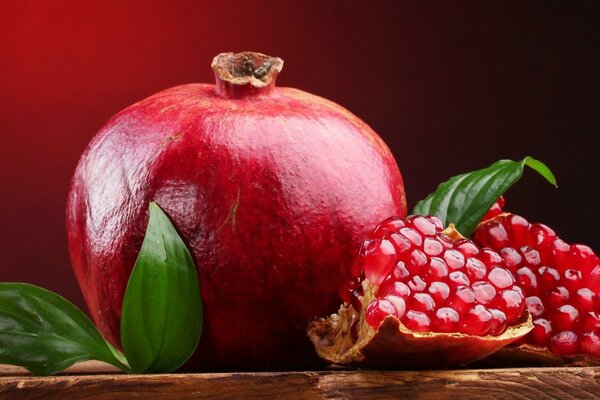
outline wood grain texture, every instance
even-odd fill
[[[330,371],[238,373],[139,375],[109,374],[85,375],[67,375],[48,377],[14,376],[17,370],[13,367],[3,367],[0,371],[0,399],[90,399],[94,400],[130,398],[157,399],[263,399],[440,399],[453,398],[484,399],[600,399],[600,367],[562,368],[539,368],[421,371],[358,371],[352,370]],[[106,371],[106,365],[86,363],[70,370],[70,374],[82,371],[93,372]]]

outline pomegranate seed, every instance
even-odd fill
[[[421,251],[415,248],[410,254],[408,258],[407,268],[412,275],[424,275],[425,270],[424,269],[428,262],[428,257]]]
[[[410,296],[411,292],[409,287],[403,282],[390,280],[386,280],[379,288],[377,292],[377,296],[384,297],[390,295],[392,295],[406,298],[406,297]]]
[[[491,247],[495,249],[503,248],[510,245],[507,233],[503,225],[499,222],[495,221],[491,221],[490,223],[486,224],[487,228],[487,243],[484,245],[487,247]]]
[[[492,315],[483,305],[477,305],[469,311],[463,319],[463,321],[460,327],[460,332],[470,335],[482,336],[486,334],[490,331],[492,320]]]
[[[599,309],[598,308],[598,295],[591,290],[587,288],[581,288],[576,291],[573,303],[577,308],[581,312],[587,312]]]
[[[396,311],[393,305],[390,301],[383,299],[375,299],[368,305],[366,309],[365,314],[366,321],[372,328],[377,329],[385,317],[390,315],[394,315]]]
[[[549,347],[551,351],[557,354],[564,355],[572,355],[578,353],[578,337],[576,333],[571,331],[562,331],[552,336],[549,343]]]
[[[370,242],[364,253],[364,267],[365,277],[371,281],[374,285],[379,285],[392,270],[396,262],[396,253],[393,245],[389,240],[383,239]]]
[[[349,281],[344,282],[340,288],[339,290],[339,294],[343,302],[349,304],[351,301],[351,296],[352,292],[356,289],[356,281],[352,280],[347,280]]]
[[[411,310],[409,310],[405,315],[402,321],[405,326],[409,329],[413,331],[421,332],[430,331],[431,323],[430,319],[425,313]]]
[[[596,332],[591,332],[582,334],[580,346],[581,346],[581,351],[587,354],[591,354],[591,355],[596,357],[600,357],[600,335]]]
[[[405,263],[401,261],[399,261],[396,265],[392,273],[393,277],[398,280],[406,278],[410,276],[410,273],[406,267]]]
[[[516,283],[527,292],[535,292],[538,286],[536,274],[528,267],[523,267],[516,271]]]
[[[504,312],[496,309],[489,309],[489,311],[492,316],[489,333],[491,335],[498,335],[502,333],[506,330],[507,322],[507,318]]]
[[[579,316],[579,311],[571,305],[567,304],[562,306],[557,309],[552,318],[552,325],[555,330],[558,331],[572,330]]]
[[[522,257],[517,250],[511,247],[508,247],[501,249],[499,254],[502,258],[504,263],[504,267],[511,271],[515,271],[521,265],[522,261]]]
[[[502,209],[500,205],[496,201],[490,208],[487,212],[482,219],[484,221],[491,219],[497,216],[502,213]]]
[[[540,287],[545,290],[550,289],[556,287],[560,279],[560,275],[556,269],[547,266],[543,266],[538,269],[538,279]]]
[[[448,275],[448,268],[444,260],[440,258],[436,257],[432,257],[429,262],[429,267],[428,267],[426,275],[428,279],[433,280],[444,278]]]
[[[393,244],[398,255],[407,253],[411,249],[413,245],[407,238],[402,235],[398,233],[393,233],[388,236],[386,236],[389,241]]]
[[[489,248],[486,248],[482,249],[479,255],[480,260],[486,265],[490,267],[494,266],[503,265],[503,260],[501,256],[495,251]]]
[[[451,285],[455,287],[465,285],[469,285],[470,281],[465,273],[461,271],[455,271],[451,273],[450,273],[448,277],[449,283],[451,283]]]
[[[480,251],[478,247],[474,244],[474,242],[468,239],[461,239],[454,244],[454,248],[460,252],[462,253],[465,258],[470,257],[476,256],[478,255]]]
[[[401,318],[404,314],[406,310],[406,303],[404,298],[397,296],[391,295],[387,296],[383,299],[389,301],[392,305],[395,311],[394,315],[398,318]]]
[[[529,338],[531,343],[538,346],[546,346],[549,339],[552,333],[551,323],[547,320],[542,318],[538,318],[533,321],[534,327],[530,333]]]
[[[497,297],[494,303],[495,307],[496,307],[505,313],[506,317],[510,320],[514,320],[522,315],[525,309],[525,302],[523,296],[515,290],[509,289],[501,292],[499,297]]]
[[[524,263],[531,267],[536,267],[540,265],[541,263],[541,257],[538,251],[533,248],[529,246],[523,246],[519,249],[523,257]]]
[[[453,241],[446,235],[442,233],[438,233],[436,236],[436,237],[440,243],[444,246],[445,249],[449,249],[453,247]]]
[[[505,269],[496,267],[492,269],[488,275],[488,280],[495,286],[500,289],[506,288],[514,284],[514,279],[512,274]]]
[[[565,242],[557,237],[552,243],[544,254],[545,254],[544,261],[548,264],[552,265],[559,269],[564,271],[568,265],[568,259],[570,251],[570,246]]]
[[[565,287],[559,286],[546,292],[546,299],[545,301],[549,308],[550,309],[556,309],[565,304],[566,304],[569,299],[569,292]]]
[[[591,248],[585,245],[576,244],[571,246],[569,257],[569,261],[571,265],[575,265],[582,271],[590,271],[596,266],[597,262],[597,258],[595,254]]]
[[[466,267],[467,273],[470,279],[475,280],[480,280],[484,278],[487,272],[487,268],[483,262],[473,257],[469,257],[466,261]]]
[[[522,217],[514,214],[510,214],[506,219],[506,227],[508,231],[511,238],[511,246],[517,248],[521,247],[527,243],[527,235],[530,226],[528,221]]]
[[[395,216],[387,219],[380,223],[375,229],[372,236],[375,239],[379,239],[384,237],[387,233],[392,232],[396,232],[402,227],[406,226],[404,221],[400,218]]]
[[[488,304],[493,300],[496,295],[496,291],[494,287],[490,284],[486,282],[475,282],[472,286],[475,296],[476,301],[484,305]]]
[[[564,285],[571,291],[575,291],[583,285],[582,279],[582,275],[581,271],[573,269],[566,269],[564,273]]]
[[[432,324],[435,331],[440,332],[457,332],[457,324],[459,320],[459,314],[453,309],[449,307],[442,307],[436,311]]]
[[[421,292],[425,289],[427,285],[425,281],[419,276],[413,276],[415,277],[411,278],[408,284],[409,288],[414,292]]]
[[[450,292],[450,287],[446,283],[442,282],[434,282],[429,285],[428,291],[431,295],[436,304],[440,305],[444,303],[446,299],[448,299]]]
[[[528,234],[528,241],[529,245],[537,249],[541,249],[548,246],[556,239],[556,235],[552,229],[543,224],[535,223],[531,225]]]
[[[533,317],[537,317],[541,315],[544,311],[544,306],[540,298],[536,296],[531,296],[526,298],[526,303],[527,309],[529,312]]]
[[[435,256],[439,255],[443,252],[444,248],[444,246],[437,240],[436,239],[427,237],[424,241],[423,248],[424,253],[428,255],[429,256]]]
[[[464,267],[465,263],[465,259],[463,255],[459,252],[453,249],[447,249],[444,253],[443,257],[448,267],[452,270],[456,270]]]
[[[401,234],[405,237],[414,245],[418,247],[422,246],[423,239],[420,233],[413,229],[408,227],[404,227],[399,230],[400,235]]]
[[[581,321],[580,330],[584,332],[589,331],[595,331],[600,330],[600,314],[597,312],[589,312],[582,315]]]
[[[419,311],[429,313],[435,309],[435,302],[429,294],[425,293],[417,293],[413,295],[413,299],[410,305],[412,310]]]
[[[475,303],[475,296],[473,291],[470,287],[466,286],[462,286],[457,288],[453,296],[450,297],[449,305],[454,309],[461,315],[465,314]]]
[[[418,231],[426,236],[432,236],[436,234],[437,230],[436,225],[429,220],[425,217],[421,216],[415,216],[408,219],[408,223]]]
[[[432,223],[435,225],[436,229],[436,230],[440,231],[444,230],[444,226],[442,222],[438,217],[434,216],[427,216],[426,218]]]

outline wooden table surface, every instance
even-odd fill
[[[63,375],[48,377],[32,377],[24,370],[14,367],[0,365],[0,399],[119,399],[123,398],[154,399],[297,399],[514,399],[600,399],[600,367],[473,369],[433,371],[358,371],[354,370],[324,371],[178,374],[148,375],[128,375],[117,373],[112,367],[96,362],[86,362],[72,367]]]

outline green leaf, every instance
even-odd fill
[[[157,204],[151,202],[149,222],[144,240],[125,293],[122,311],[121,330],[122,346],[133,371],[140,373],[150,372],[157,373],[175,371],[192,355],[200,338],[202,323],[202,307],[198,277],[192,257],[171,222]]]
[[[541,162],[531,157],[526,157],[521,161],[501,160],[484,169],[458,175],[439,185],[436,191],[417,204],[413,210],[413,214],[424,215],[434,215],[440,218],[445,225],[453,223],[461,234],[468,237],[495,201],[502,195],[515,183],[521,178],[525,165],[536,171],[556,187],[556,179],[548,167]]]
[[[34,285],[19,283],[0,283],[0,363],[22,366],[37,375],[49,375],[60,371],[79,361],[95,359],[103,361],[128,371],[124,358],[104,340],[88,317],[74,305],[59,295]]]

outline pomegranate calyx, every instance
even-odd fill
[[[239,53],[221,53],[214,58],[211,66],[214,72],[216,81],[216,93],[224,97],[241,98],[259,95],[267,95],[271,93],[275,86],[275,81],[277,76],[281,71],[284,63],[282,59],[255,52],[246,51]]]

